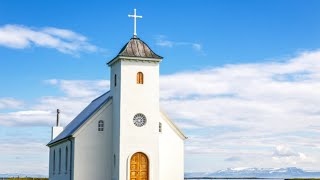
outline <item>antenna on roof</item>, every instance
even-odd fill
[[[57,115],[56,126],[59,127],[60,126],[59,121],[59,117],[60,111],[61,110],[57,109]]]

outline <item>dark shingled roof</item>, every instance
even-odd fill
[[[118,55],[120,56],[133,57],[152,58],[158,59],[162,59],[162,57],[154,53],[145,42],[136,37],[132,38],[131,38],[129,42],[121,49]]]
[[[118,57],[129,57],[146,58],[159,59],[159,60],[164,58],[160,56],[153,52],[148,45],[137,37],[134,37],[130,39],[130,40],[120,51],[116,57],[111,60],[108,64],[114,60]]]
[[[111,98],[109,91],[105,93],[91,102],[76,118],[72,120],[58,136],[54,139],[50,141],[47,145],[49,146],[54,143],[67,138],[73,135],[73,133],[93,115],[96,111],[102,107],[102,105],[109,101]]]

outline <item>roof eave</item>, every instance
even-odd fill
[[[138,57],[122,56],[119,55],[117,56],[107,63],[108,66],[110,66],[119,60],[129,60],[144,61],[160,62],[162,61],[163,57],[159,56],[159,58],[152,58]]]
[[[71,134],[70,136],[68,136],[64,138],[57,141],[53,141],[53,140],[49,142],[46,146],[51,147],[55,145],[55,144],[59,144],[63,142],[71,139],[74,138]]]

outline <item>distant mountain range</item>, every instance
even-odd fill
[[[185,173],[185,177],[215,177],[219,178],[219,177],[223,178],[228,177],[235,177],[240,178],[238,177],[242,177],[269,178],[303,178],[301,177],[308,178],[319,178],[320,176],[320,172],[315,172],[305,171],[301,169],[294,167],[290,167],[286,168],[229,168],[225,170],[222,170],[214,172],[199,172]]]
[[[17,173],[9,173],[1,174],[0,172],[0,178],[4,178],[15,177],[28,177],[41,178],[45,178],[48,177],[43,175],[37,174],[33,174]]]
[[[290,167],[286,168],[229,168],[225,170],[222,170],[214,172],[197,172],[185,173],[185,177],[204,177],[225,178],[242,178],[240,177],[247,178],[303,178],[320,178],[320,172],[315,172],[305,171],[301,169],[294,167]],[[16,173],[10,174],[0,174],[0,178],[13,177],[46,177],[46,176],[38,174],[22,174]]]

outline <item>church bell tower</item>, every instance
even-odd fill
[[[159,125],[160,119],[159,96],[159,64],[163,58],[153,52],[147,44],[137,37],[135,24],[134,29],[134,36],[130,40],[120,51],[117,56],[107,63],[110,68],[110,86],[112,98],[113,110],[113,162],[112,179],[117,180],[139,179],[148,180],[159,180]],[[133,18],[136,25],[136,19],[142,16],[137,16],[135,11],[134,15],[128,15]]]

